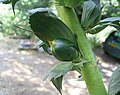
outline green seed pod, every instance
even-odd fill
[[[60,60],[61,61],[72,61],[78,58],[79,56],[79,52],[78,51],[72,42],[66,39],[55,39],[57,40],[53,40],[51,44],[51,49],[52,53],[56,59]]]

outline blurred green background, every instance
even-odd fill
[[[15,26],[15,25],[18,26],[22,27],[26,29],[30,30],[30,28],[28,22],[29,17],[28,10],[36,8],[45,7],[50,7],[54,10],[55,10],[53,6],[53,4],[52,0],[22,0],[18,2],[17,3],[15,7],[15,13],[16,11],[15,17],[12,10],[11,4],[8,4],[8,5],[0,3],[0,36],[2,39],[2,36],[12,36],[10,35],[14,36],[18,35],[20,36],[31,37],[32,35],[32,33],[25,31],[16,27]],[[120,16],[120,0],[101,0],[101,3],[103,7],[102,12],[102,19],[107,17]],[[101,45],[101,42],[105,40],[105,39],[109,34],[111,32],[116,29],[114,28],[109,26],[101,32],[97,34],[93,35],[88,34],[88,38],[89,38],[92,45],[91,46],[93,47]]]

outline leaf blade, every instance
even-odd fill
[[[12,6],[13,12],[15,15],[15,4],[20,0],[12,0]]]
[[[55,79],[61,76],[66,74],[68,71],[72,70],[73,66],[73,64],[69,62],[70,63],[66,62],[68,63],[62,63],[58,64],[50,70],[44,78],[44,80],[49,79],[50,80],[54,78]]]
[[[54,16],[53,17],[53,12],[51,15],[51,12],[47,11],[43,11],[39,12],[36,12],[30,16],[29,23],[31,28],[37,37],[41,39],[42,41],[47,42],[49,39],[50,41],[58,38],[64,38],[69,40],[73,42],[73,43],[77,43],[75,41],[75,39],[72,33],[68,27],[60,20]]]
[[[110,79],[108,90],[108,94],[111,95],[116,95],[116,93],[120,91],[120,65],[113,73]]]
[[[63,76],[61,76],[55,79],[54,78],[52,79],[51,80],[53,84],[60,93],[62,95],[62,91],[61,93],[62,88],[62,84]]]

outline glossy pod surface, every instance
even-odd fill
[[[64,39],[56,39],[58,40],[53,40],[51,46],[52,53],[56,59],[60,60],[61,61],[72,61],[78,58],[79,55],[78,51],[72,42],[68,40]]]

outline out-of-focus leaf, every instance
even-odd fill
[[[99,24],[94,27],[91,29],[86,31],[87,33],[94,34],[98,33],[104,29],[108,26],[112,26],[119,30],[120,28],[117,24],[109,23],[102,23],[104,24]]]
[[[71,0],[60,0],[60,5],[72,8],[75,7],[79,4],[81,0],[74,0],[74,2]],[[84,0],[82,0],[82,1],[83,1]]]
[[[86,26],[88,17],[90,17],[90,16],[92,13],[95,7],[95,3],[90,1],[85,1],[83,8],[83,11],[81,20],[81,24],[84,28]]]
[[[92,0],[96,5],[100,6],[100,0]]]
[[[51,80],[53,84],[60,93],[62,95],[62,91],[61,93],[62,87],[62,82],[63,76],[61,76],[55,79],[54,78],[52,79]]]
[[[33,31],[38,38],[39,38],[44,42],[52,41],[52,40],[60,38],[63,38],[68,40],[71,41],[76,44],[76,40],[75,40],[74,36],[68,27],[60,20],[54,16],[53,17],[53,13],[47,10],[45,11],[46,10],[42,11],[44,10],[37,12],[36,12],[31,15],[29,20],[30,26]]]
[[[118,90],[120,93],[120,65],[113,73],[110,79],[108,90],[108,95],[116,95],[117,92],[118,94]]]
[[[110,26],[112,26],[116,28],[118,30],[120,30],[120,24],[118,22],[118,24],[113,22],[113,23],[110,24]]]
[[[79,0],[80,3],[83,4],[85,0]]]
[[[12,7],[14,15],[15,13],[14,9],[15,5],[19,0],[12,0]]]
[[[0,0],[0,2],[5,3],[3,4],[8,4],[12,2],[12,0]]]
[[[120,17],[109,17],[111,18],[107,18],[100,21],[99,24],[111,23],[109,24],[114,27],[118,30],[120,30]]]
[[[98,33],[107,27],[109,25],[98,25],[96,26],[91,29],[85,32],[92,34],[94,34]]]
[[[101,17],[101,11],[100,6],[96,4],[96,3],[91,0],[87,1],[84,2],[82,17],[81,20],[81,24],[84,29],[87,29],[92,27],[96,25],[99,21]]]
[[[120,91],[119,91],[114,95],[120,95]]]
[[[113,22],[117,22],[115,21],[120,22],[120,17],[109,17],[111,18],[106,18],[100,21],[100,23],[104,23]]]
[[[3,4],[8,4],[12,2],[12,7],[14,15],[15,13],[14,9],[15,5],[19,0],[0,0],[0,2],[5,3]]]

